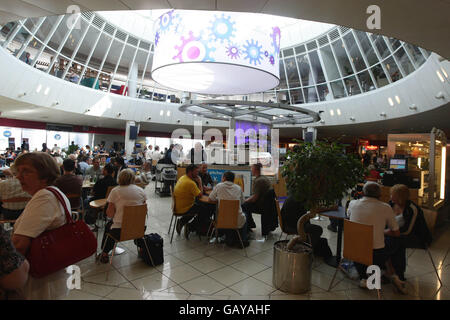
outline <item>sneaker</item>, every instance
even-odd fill
[[[333,232],[337,232],[337,228],[336,227],[332,225],[328,225],[327,228],[329,230]]]
[[[178,235],[182,234],[181,233],[181,229],[182,231],[183,226],[180,220],[178,220],[176,226],[176,230]]]
[[[109,256],[107,255],[103,255],[103,253],[101,253],[97,256],[96,260],[100,262],[101,263],[105,264],[109,263]]]
[[[361,279],[359,285],[360,289],[361,288],[367,289],[367,280],[365,279]]]
[[[407,291],[405,282],[400,280],[400,279],[397,275],[393,275],[391,278],[392,283],[399,292],[405,295],[407,294]]]
[[[186,224],[184,227],[184,235],[186,239],[189,239],[189,235],[190,231],[189,224]]]

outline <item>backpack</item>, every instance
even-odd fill
[[[145,235],[143,239],[135,239],[134,242],[138,249],[139,254],[138,256],[144,260],[144,262],[150,266],[156,266],[161,264],[164,262],[163,251],[163,240],[159,234],[153,233],[151,234]],[[148,252],[144,243],[146,243],[152,259],[148,256]],[[154,264],[151,263],[153,259]]]

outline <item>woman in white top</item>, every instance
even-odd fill
[[[123,169],[118,176],[118,180],[119,186],[112,189],[107,200],[108,206],[106,212],[107,216],[113,219],[106,225],[102,243],[102,252],[98,258],[102,263],[109,263],[109,252],[114,248],[114,241],[110,237],[106,237],[107,232],[116,239],[120,238],[121,227],[123,215],[123,210],[125,206],[135,206],[145,204],[146,200],[146,197],[143,189],[134,184],[135,178],[135,173],[130,169]]]
[[[50,187],[59,192],[64,200],[69,211],[71,210],[70,203],[66,196],[57,188],[53,186],[54,182],[60,176],[60,171],[54,159],[49,154],[42,152],[35,152],[23,154],[16,159],[15,164],[17,172],[17,178],[20,182],[23,190],[33,196],[21,215],[15,222],[12,241],[17,250],[26,257],[31,245],[32,240],[37,237],[45,231],[55,229],[62,226],[66,223],[66,218],[63,207],[54,194],[45,189]],[[68,294],[66,283],[67,275],[63,269],[48,276],[38,279],[30,277],[22,293],[26,299],[54,299]]]

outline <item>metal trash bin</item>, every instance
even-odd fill
[[[287,251],[286,247],[288,242],[286,239],[282,241],[279,241],[274,244],[273,273],[273,284],[276,289],[293,294],[298,294],[310,291],[311,287],[311,279],[313,260],[313,252],[311,247],[306,245],[301,245],[302,250],[292,251]]]

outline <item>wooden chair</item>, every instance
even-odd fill
[[[175,216],[174,226],[173,224],[173,226],[171,238],[170,243],[172,243],[173,238],[177,223],[178,223],[178,219],[182,217],[185,214],[177,213],[176,210],[176,201],[173,190],[172,186],[170,186],[170,191],[172,199],[171,210],[172,208],[172,215],[169,227],[168,234],[170,234],[170,229],[171,231],[172,223]]]
[[[289,235],[295,235],[298,233],[294,233],[286,231],[283,224],[281,212],[280,207],[280,203],[277,199],[276,202],[276,206],[279,222],[280,228],[281,230],[279,240],[281,240],[282,234],[285,233],[286,235],[286,240]]]
[[[83,218],[84,217],[84,213],[83,202],[81,198],[81,194],[73,193],[74,194],[70,193],[71,194],[66,194],[66,196],[69,200],[69,202],[71,202],[78,199],[80,203],[78,207],[74,207],[70,209],[72,209],[72,218],[75,220],[79,220]]]
[[[240,202],[239,200],[229,200],[219,199],[218,208],[216,218],[214,222],[214,228],[216,231],[216,240],[218,237],[218,229],[230,229],[235,230],[238,235],[242,247],[245,251],[245,255],[248,257],[246,250],[239,232],[238,221],[239,210]]]
[[[30,197],[16,197],[12,198],[1,200],[2,203],[14,203],[27,202],[32,198]],[[1,216],[0,214],[0,224],[11,223],[15,223],[15,220],[8,219],[4,219],[2,214]]]
[[[186,168],[184,167],[178,167],[177,170],[177,182],[184,174],[185,176],[186,170]]]
[[[108,237],[115,241],[110,260],[110,265],[112,265],[112,262],[116,248],[118,243],[121,242],[143,238],[145,234],[145,223],[147,215],[147,204],[135,206],[128,206],[124,207],[123,212],[123,216],[120,237],[121,238],[117,239],[107,232],[106,237]],[[144,238],[144,243],[148,254],[151,260],[153,265],[154,265],[150,252]],[[106,245],[106,240],[104,245]],[[104,248],[103,246],[102,252]]]
[[[373,226],[350,221],[351,220],[344,220],[344,239],[343,258],[368,266],[373,265]],[[329,292],[331,289],[337,273],[340,268],[341,270],[342,258],[336,269],[328,290]],[[377,289],[378,299],[381,299],[381,290]]]

